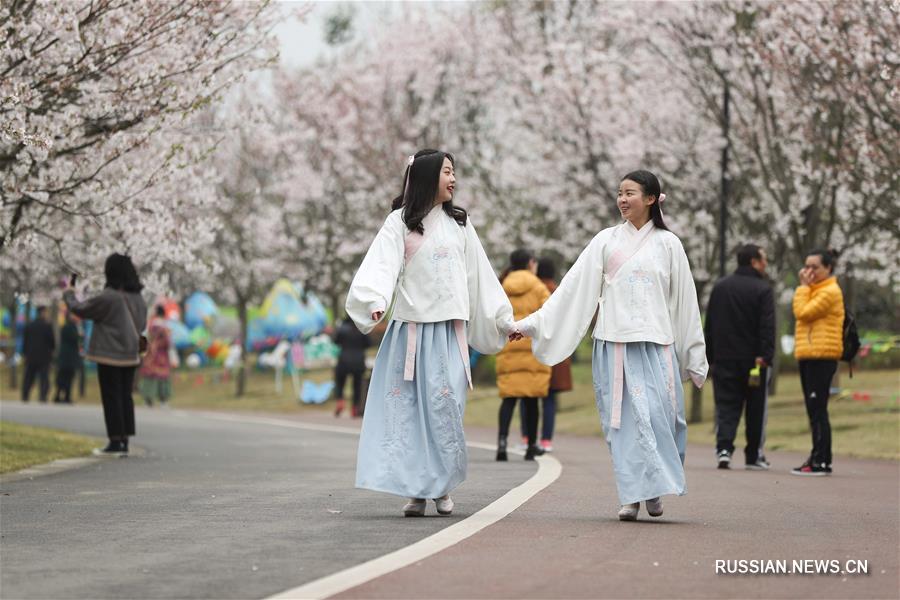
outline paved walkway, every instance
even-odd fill
[[[347,434],[226,421],[201,414],[141,410],[137,443],[148,451],[145,457],[108,461],[79,470],[2,486],[2,499],[3,597],[99,597],[264,597],[334,573],[422,539],[470,515],[534,474],[534,466],[518,459],[497,465],[488,451],[470,450],[470,478],[455,495],[459,508],[450,519],[401,519],[396,499],[351,488],[356,439]],[[561,436],[554,455],[563,465],[562,477],[505,518],[436,555],[337,595],[349,598],[900,598],[900,466],[895,462],[837,459],[832,478],[799,478],[787,472],[803,458],[791,453],[770,453],[772,472],[717,471],[711,448],[688,448],[688,496],[665,499],[666,516],[629,523],[617,522],[615,488],[607,450],[600,439]],[[797,560],[835,560],[842,571],[850,559],[867,561],[868,575],[832,574],[716,575],[716,560],[784,560],[789,570]],[[102,435],[102,421],[96,408],[31,406],[3,403],[3,418]],[[330,416],[304,413],[302,422],[333,427]],[[469,440],[493,442],[492,430],[468,429]]]

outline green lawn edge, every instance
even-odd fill
[[[59,459],[79,457],[89,455],[94,447],[103,444],[101,440],[53,429],[29,426],[4,420],[0,422],[0,474],[15,472],[33,466],[48,463]]]

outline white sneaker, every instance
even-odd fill
[[[660,498],[658,497],[653,499],[649,499],[645,501],[646,509],[648,513],[651,517],[660,517],[663,513],[663,504]]]
[[[443,515],[450,515],[454,507],[454,503],[452,499],[449,494],[439,498],[434,499],[435,504],[438,514]]]
[[[622,505],[618,512],[618,518],[623,521],[636,521],[638,514],[640,505],[639,501],[635,503]]]
[[[426,500],[424,499],[411,498],[403,508],[403,513],[405,517],[421,517],[425,515],[426,507]]]
[[[755,463],[748,463],[744,466],[746,470],[757,470],[757,471],[770,469],[770,464],[764,457],[760,457]]]

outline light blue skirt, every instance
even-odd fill
[[[683,495],[687,492],[683,464],[685,455],[687,426],[685,422],[683,388],[678,376],[679,370],[675,353],[660,345],[648,342],[625,343],[624,360],[624,386],[622,401],[620,429],[613,429],[610,425],[612,411],[614,370],[614,343],[595,339],[592,366],[596,400],[603,430],[612,458],[620,503],[627,504],[671,494]],[[676,407],[672,405],[669,385],[674,386]]]
[[[378,352],[368,391],[358,451],[356,487],[412,498],[438,498],[448,493],[465,480],[467,468],[467,455],[463,424],[467,387],[467,376],[452,321],[416,324],[415,372],[413,381],[404,381],[408,323],[391,320]]]

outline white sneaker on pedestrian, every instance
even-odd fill
[[[626,521],[636,521],[638,514],[640,505],[639,501],[635,503],[627,504],[621,506],[618,512],[618,516],[619,520]]]
[[[769,470],[771,464],[763,457],[759,457],[755,463],[749,463],[745,464],[745,470]]]
[[[727,450],[722,449],[717,454],[717,467],[720,469],[730,469],[731,453]]]
[[[651,517],[657,517],[662,516],[663,512],[663,504],[660,497],[652,499],[645,500],[646,509],[648,513]]]
[[[451,497],[448,494],[442,497],[434,499],[435,504],[438,514],[443,515],[450,515],[454,507],[454,503]]]
[[[421,517],[425,515],[426,507],[426,500],[424,499],[410,498],[403,508],[403,513],[405,517]]]

